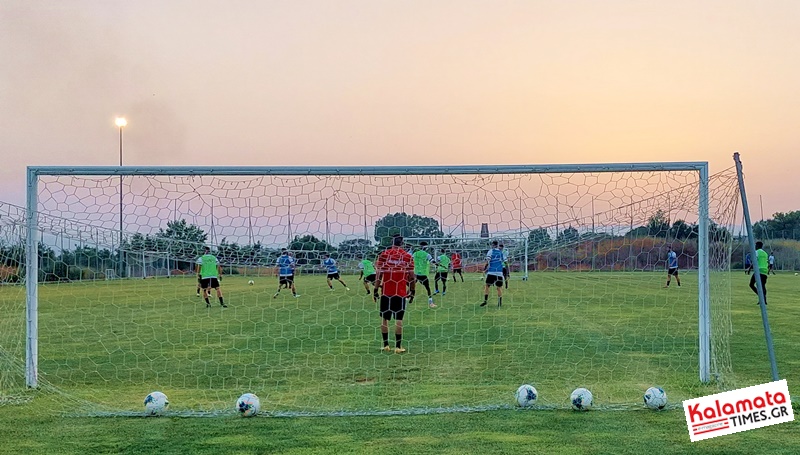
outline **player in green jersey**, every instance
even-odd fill
[[[433,301],[428,276],[430,268],[430,263],[437,263],[426,250],[428,243],[422,240],[419,247],[412,255],[414,266],[415,281],[422,284],[425,288],[428,294],[428,303],[430,308],[435,308],[436,306]],[[409,299],[409,303],[413,302],[414,296],[414,291],[412,291]]]
[[[439,290],[439,281],[443,282],[442,283],[442,295],[445,295],[446,291],[447,284],[448,274],[450,268],[451,260],[447,254],[445,249],[441,249],[440,254],[437,259],[437,267],[434,280],[435,290],[434,294],[438,294]]]
[[[360,269],[360,273],[359,280],[363,278],[363,282],[367,295],[371,295],[370,283],[375,284],[376,275],[376,271],[373,262],[367,259],[362,255],[358,255],[358,259],[360,260],[358,267]]]
[[[209,296],[212,288],[215,290],[220,304],[223,308],[228,308],[224,303],[222,292],[219,283],[222,273],[222,269],[216,257],[210,253],[210,248],[205,246],[204,253],[196,262],[196,272],[201,278],[201,286],[203,290],[203,297],[209,308],[210,303]]]

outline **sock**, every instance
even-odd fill
[[[224,305],[223,297],[220,296],[219,299],[220,304],[223,305]]]
[[[670,283],[670,281],[667,281],[666,283],[666,287],[669,287]]]
[[[487,302],[488,300],[488,294],[485,294],[484,297],[484,302]]]
[[[205,300],[206,303],[210,305],[210,302],[208,297],[206,297]]]
[[[396,348],[400,348],[401,347],[402,337],[402,333],[395,333],[396,344]],[[387,336],[388,338],[388,333]]]
[[[384,346],[389,346],[388,336],[388,332],[382,332],[381,335],[382,333],[383,342]]]

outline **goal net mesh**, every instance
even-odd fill
[[[436,412],[511,407],[515,388],[526,382],[538,388],[542,407],[566,407],[571,390],[584,386],[593,391],[598,408],[640,406],[642,391],[655,384],[666,389],[672,403],[733,384],[730,354],[730,253],[738,196],[735,172],[729,169],[709,178],[709,258],[711,299],[711,384],[701,384],[698,375],[698,173],[693,171],[530,174],[175,176],[39,176],[38,378],[42,389],[70,398],[67,412],[124,414],[141,412],[144,395],[157,389],[168,394],[173,414],[232,413],[236,397],[248,391],[260,396],[264,410],[273,415],[317,415]],[[437,308],[429,308],[421,298],[409,305],[404,319],[403,354],[383,353],[378,310],[369,286],[359,279],[359,261],[372,259],[390,244],[392,234],[403,234],[411,251],[425,239],[433,249],[462,253],[464,282],[450,274],[446,295],[433,295]],[[25,210],[3,203],[0,219],[0,400],[18,400],[25,396]],[[510,251],[511,277],[499,308],[494,285],[485,307],[483,265],[492,239],[505,243]],[[209,308],[198,294],[194,262],[207,244],[223,268],[222,291],[226,308],[212,295]],[[296,258],[296,298],[286,289],[274,298],[278,285],[275,263],[283,247]],[[665,290],[668,245],[677,253],[679,274]],[[329,288],[323,252],[335,258],[340,276]],[[392,320],[389,343],[396,344]]]

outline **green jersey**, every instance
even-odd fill
[[[430,263],[433,259],[431,255],[427,252],[423,250],[417,250],[412,255],[414,263],[414,271],[415,275],[422,276],[427,276],[429,272],[430,267]]]
[[[376,273],[373,262],[365,259],[359,263],[359,268],[363,271],[363,275],[366,277],[372,275]]]
[[[440,272],[448,272],[451,260],[450,259],[446,254],[443,254],[438,257],[438,266],[437,271]]]
[[[758,249],[756,252],[756,256],[760,274],[764,275],[768,275],[768,256],[767,252],[762,249]]]
[[[210,254],[205,254],[198,258],[197,263],[200,267],[200,272],[201,278],[218,278],[218,260],[214,255]]]

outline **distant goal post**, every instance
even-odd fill
[[[321,214],[307,225],[315,226],[315,233],[331,244],[337,243],[336,236],[346,240],[356,238],[380,244],[381,239],[373,239],[370,230],[375,219],[380,216],[369,204],[376,196],[391,202],[386,204],[386,210],[400,212],[405,207],[432,207],[429,217],[443,219],[447,216],[457,220],[447,225],[458,225],[458,208],[469,210],[471,203],[494,208],[505,217],[502,221],[504,231],[518,231],[509,238],[524,244],[523,269],[527,277],[532,245],[525,233],[538,227],[558,237],[570,223],[580,223],[588,231],[588,215],[574,214],[578,203],[585,207],[591,194],[578,191],[564,195],[544,185],[532,196],[521,189],[526,178],[533,175],[587,175],[586,181],[602,180],[595,176],[616,173],[626,174],[683,172],[697,175],[690,189],[697,192],[689,199],[694,206],[682,208],[693,213],[697,224],[697,256],[693,259],[698,275],[698,367],[700,381],[708,382],[712,379],[711,360],[711,319],[709,275],[709,176],[708,162],[659,162],[653,163],[576,164],[489,166],[271,167],[213,167],[99,166],[95,167],[67,166],[27,167],[26,252],[26,357],[25,380],[28,387],[36,387],[38,383],[38,302],[39,266],[37,245],[41,238],[40,213],[41,179],[46,178],[74,177],[126,179],[135,178],[175,178],[193,181],[192,185],[202,185],[203,181],[221,178],[280,178],[286,181],[303,180],[311,189],[315,182],[331,178],[356,181],[360,178],[378,177],[390,180],[398,175],[423,188],[420,194],[395,196],[389,187],[365,198],[357,191],[344,198],[343,206],[350,210],[347,228],[329,234],[328,227],[339,215],[316,201],[292,199],[291,189],[271,188],[266,192],[246,188],[240,191],[243,199],[259,197],[277,207],[288,204],[287,216],[277,208],[264,216],[284,217],[289,222],[279,230],[284,245],[303,232],[295,219],[307,214],[291,209],[301,203]],[[620,206],[608,206],[608,230],[615,223],[625,228],[634,226],[634,211],[648,203],[634,191],[622,192]],[[448,201],[446,192],[431,194],[425,192],[426,185],[438,185],[461,194],[460,199]],[[481,188],[482,180],[471,176],[492,176],[513,175],[516,180],[489,181],[489,189]],[[669,188],[660,180],[647,189],[649,197],[660,197],[659,191],[669,192]],[[551,185],[572,185],[567,178],[553,178]],[[630,213],[630,219],[612,220],[613,213]],[[494,202],[484,200],[493,191],[504,194]],[[254,208],[250,203],[243,203],[235,208],[243,213]],[[213,238],[215,218],[211,213],[212,242],[218,244],[224,237]],[[452,205],[451,209],[436,211],[436,203],[440,206]],[[215,226],[248,229],[245,222],[234,226]],[[476,203],[470,198],[479,193],[483,199]],[[165,183],[151,192],[155,194],[169,185]],[[462,232],[450,233],[456,239],[466,231],[462,226]],[[549,220],[555,212],[554,221],[533,222],[534,219]],[[547,201],[548,207],[537,206],[539,200]],[[107,206],[114,208],[114,199],[110,197]],[[121,239],[126,228],[119,225]],[[592,205],[591,224],[596,219]],[[126,219],[137,214],[124,212]],[[350,187],[361,188],[357,182]],[[613,184],[605,183],[607,189]]]

